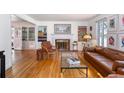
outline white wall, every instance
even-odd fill
[[[7,69],[12,66],[11,59],[11,33],[10,20],[10,15],[4,14],[5,15],[0,14],[0,51],[3,50],[5,50],[6,60],[6,69]]]
[[[116,17],[117,22],[116,27],[117,27],[116,31],[111,32],[113,31],[110,32],[109,30],[109,26],[108,29],[108,34],[106,35],[115,34],[116,34],[117,38],[116,39],[117,43],[116,41],[116,46],[114,47],[113,48],[116,49],[120,50],[124,51],[124,50],[120,49],[119,49],[119,45],[118,41],[119,43],[118,39],[119,41],[118,34],[122,33],[121,34],[123,33],[124,35],[124,31],[123,30],[121,31],[119,27],[120,27],[119,18],[119,14],[114,15],[116,14],[102,14],[104,15],[100,15],[93,19],[89,21],[89,26],[92,26],[93,27],[93,31],[91,32],[93,36],[94,39],[98,39],[98,37],[96,31],[96,21],[100,20],[104,18],[107,18],[107,21],[109,21],[109,18],[112,16],[116,16],[117,18]],[[113,47],[109,47],[108,45],[109,49],[110,48],[111,48]]]
[[[92,31],[90,32],[89,30],[89,33],[92,33],[93,37],[93,39],[97,39],[96,28],[96,23],[99,19],[100,20],[104,18],[107,18],[112,15],[108,14],[102,14],[104,15],[100,15],[92,19],[88,22],[90,27],[91,25],[92,27]]]
[[[38,28],[38,26],[47,26],[47,28],[48,36],[46,37],[48,37],[47,40],[52,42],[53,45],[55,45],[55,41],[54,43],[53,38],[55,39],[56,38],[60,39],[58,38],[62,39],[61,38],[67,39],[71,38],[71,42],[79,40],[78,39],[78,26],[88,26],[88,22],[86,21],[83,22],[79,21],[43,21],[45,22],[41,21],[43,22],[38,22],[36,23],[37,27],[35,28]],[[54,35],[54,24],[71,24],[71,35]],[[35,48],[39,48],[40,47],[40,43],[37,42],[38,41],[37,38],[36,39],[36,45],[37,47]],[[38,37],[37,33],[38,34],[36,31],[36,36],[37,37]],[[70,46],[72,50],[72,43]]]

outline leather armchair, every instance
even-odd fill
[[[56,50],[56,48],[51,45],[50,41],[45,41],[47,42],[42,42],[42,46],[41,44],[42,50],[44,55],[47,55],[48,58],[51,57],[49,56],[55,54]]]

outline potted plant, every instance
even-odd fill
[[[77,41],[73,41],[73,44],[76,45],[77,43]]]

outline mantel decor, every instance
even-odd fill
[[[54,33],[57,34],[71,34],[71,24],[54,24]]]

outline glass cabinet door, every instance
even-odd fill
[[[29,27],[29,41],[34,41],[35,39],[35,28],[33,27]]]
[[[22,27],[22,41],[27,41],[28,40],[27,37],[28,34],[27,31],[28,30],[27,27]]]

